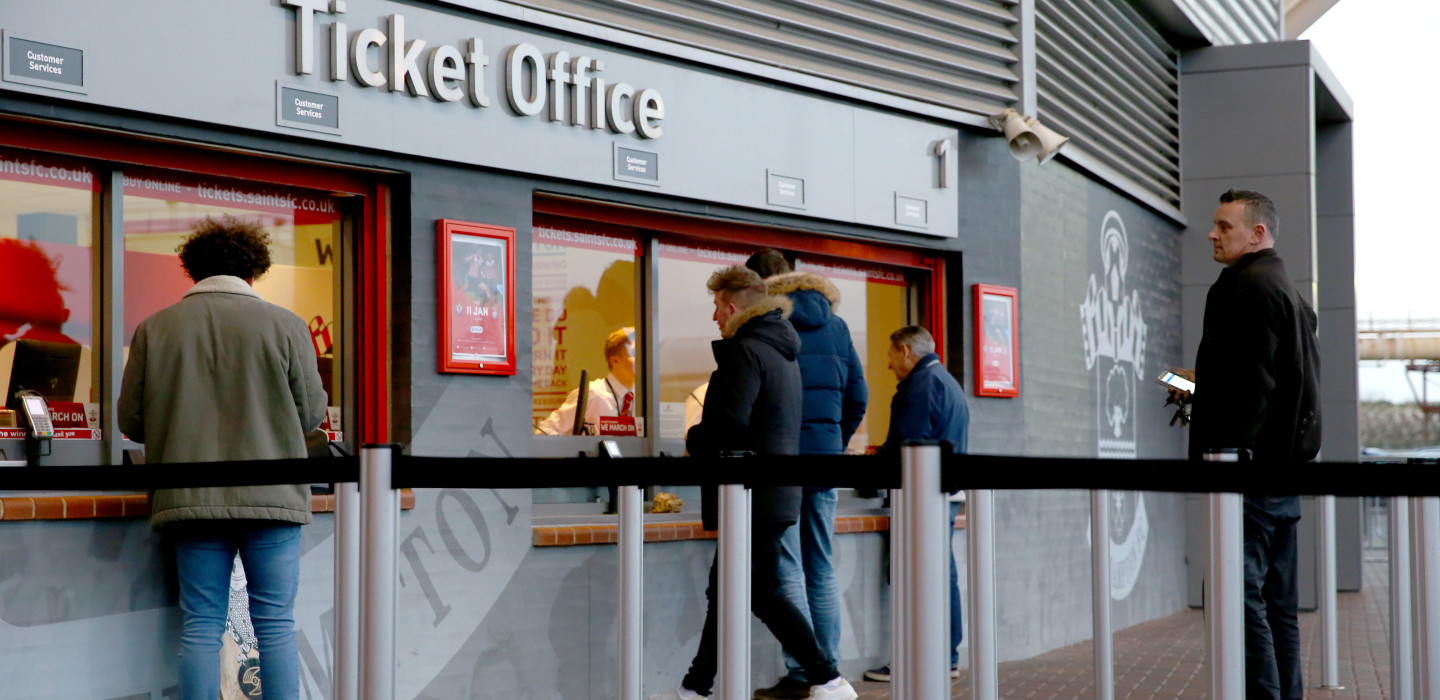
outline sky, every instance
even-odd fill
[[[1440,0],[1341,0],[1299,38],[1311,41],[1354,103],[1354,118],[1356,287],[1358,319],[1440,319],[1440,274],[1440,179],[1440,124],[1429,124],[1428,117],[1440,117],[1440,92],[1435,86],[1440,70]],[[1360,363],[1361,399],[1406,402],[1414,400],[1400,363]]]

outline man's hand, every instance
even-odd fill
[[[1191,397],[1191,392],[1172,387],[1168,387],[1168,397],[1165,405],[1175,405],[1183,407],[1187,405]],[[1196,381],[1195,369],[1173,368],[1170,371],[1193,382]]]

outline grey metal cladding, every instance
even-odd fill
[[[993,114],[1017,101],[1019,90],[1019,0],[510,0],[521,5],[879,91],[980,114]]]
[[[1120,0],[1038,0],[1036,7],[1036,76],[1038,109],[1040,122],[1072,138],[1067,148],[1083,152],[1138,187],[1178,207],[1180,195],[1177,51],[1126,3]]]
[[[1281,40],[1281,0],[1172,0],[1213,45],[1225,45],[1272,42]]]

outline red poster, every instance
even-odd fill
[[[514,375],[515,371],[514,342],[514,229],[447,220],[437,222],[439,281],[440,372]]]
[[[975,379],[976,396],[1014,397],[1019,395],[1018,372],[1018,291],[1013,288],[976,284],[974,289],[975,345],[976,356]]]

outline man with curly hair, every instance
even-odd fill
[[[304,433],[319,426],[327,404],[308,327],[296,314],[261,299],[251,286],[271,265],[268,234],[255,222],[227,216],[204,219],[177,249],[183,268],[196,283],[177,303],[144,320],[135,331],[118,401],[119,427],[130,439],[145,444],[149,463],[175,463],[300,458],[307,456]],[[232,563],[238,552],[248,580],[249,610],[262,656],[260,674],[266,700],[299,698],[299,664],[292,613],[299,580],[300,526],[312,521],[308,484],[258,486],[160,489],[150,493],[151,525],[175,545],[182,622],[179,678],[182,698],[212,700],[220,695],[219,657],[226,616]]]

